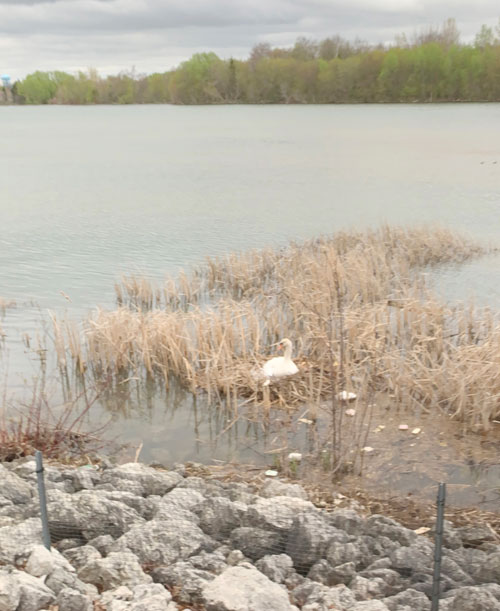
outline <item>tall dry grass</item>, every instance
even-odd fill
[[[422,269],[442,263],[459,262],[484,253],[485,249],[445,229],[409,229],[385,226],[376,231],[340,233],[277,250],[267,249],[208,260],[188,277],[185,273],[158,286],[139,276],[127,276],[116,288],[119,307],[114,311],[97,310],[84,324],[84,333],[54,320],[60,364],[74,363],[82,374],[122,380],[144,374],[161,379],[167,387],[173,375],[192,391],[204,390],[210,399],[222,400],[236,409],[241,398],[254,403],[290,405],[301,403],[316,407],[341,389],[355,392],[365,397],[374,392],[390,393],[396,405],[429,411],[440,410],[462,420],[468,428],[488,429],[491,420],[500,418],[500,353],[499,349],[500,327],[492,314],[469,307],[450,307],[438,301],[426,288]],[[270,345],[285,336],[292,338],[300,374],[272,386],[268,397],[256,372],[270,354]]]
[[[50,395],[44,373],[34,378],[27,400],[8,400],[5,385],[0,407],[0,461],[10,461],[16,458],[33,454],[36,449],[42,451],[47,458],[55,457],[61,460],[71,459],[76,456],[94,453],[103,447],[102,434],[105,427],[101,426],[90,430],[86,419],[93,405],[100,398],[98,393],[83,390],[70,400],[61,402],[52,400]]]

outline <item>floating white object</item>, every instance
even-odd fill
[[[313,424],[313,421],[305,418],[299,418],[298,421],[306,424]]]
[[[274,477],[278,476],[278,472],[274,470],[267,470],[265,473],[266,476],[270,477]]]
[[[351,417],[355,416],[356,412],[356,410],[352,409],[347,409],[345,412],[346,415]]]
[[[278,344],[278,349],[284,349],[284,356],[275,357],[267,361],[263,364],[262,371],[267,380],[264,382],[264,386],[269,385],[272,380],[292,375],[300,371],[291,358],[292,350],[292,343],[290,339],[284,337]]]
[[[411,434],[417,435],[421,432],[421,428],[417,428],[419,427],[415,428],[411,431],[413,433]]]
[[[400,424],[398,428],[400,429],[398,430],[408,430],[409,426],[406,424]]]
[[[291,461],[295,461],[300,462],[302,459],[302,455],[301,453],[293,452],[295,453],[290,453],[288,456],[288,460]]]
[[[362,451],[366,453],[369,453],[374,451],[374,448],[369,446],[366,446],[362,448]]]
[[[337,398],[342,401],[351,401],[357,398],[357,394],[350,392],[348,392],[344,390],[339,393],[338,392]]]

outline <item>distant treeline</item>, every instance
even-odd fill
[[[272,48],[268,43],[255,46],[247,60],[221,59],[214,53],[198,53],[174,70],[148,75],[122,73],[116,76],[100,77],[94,69],[74,75],[62,72],[36,72],[15,83],[9,92],[4,90],[4,100],[20,104],[114,104],[147,103],[197,104],[258,103],[342,103],[470,101],[500,101],[500,23],[495,29],[483,25],[472,44],[461,44],[454,20],[449,19],[440,28],[431,28],[409,39],[403,35],[391,47],[371,46],[360,41],[349,42],[336,35],[318,42],[299,37],[292,49]]]

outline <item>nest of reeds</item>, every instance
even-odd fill
[[[363,397],[377,391],[389,393],[397,404],[429,411],[439,410],[464,421],[472,429],[487,429],[492,421],[500,418],[500,326],[491,312],[467,306],[451,307],[439,301],[429,290],[422,271],[430,266],[461,261],[486,253],[487,249],[444,229],[383,227],[377,231],[345,232],[276,250],[268,249],[207,260],[206,264],[159,287],[142,277],[127,276],[117,288],[118,309],[111,311],[98,310],[84,324],[83,334],[68,323],[54,322],[59,362],[66,367],[71,362],[82,374],[100,378],[152,376],[168,385],[173,376],[192,392],[206,392],[209,399],[230,402],[269,400],[273,405],[292,406],[301,403],[324,401],[342,390],[352,391]],[[271,354],[271,345],[286,336],[294,342],[294,359],[301,372],[269,387],[269,397],[254,373]]]

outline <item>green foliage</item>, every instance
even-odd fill
[[[39,104],[53,103],[68,104],[85,104],[172,103],[176,104],[277,103],[429,102],[446,101],[500,101],[500,19],[497,27],[482,26],[472,45],[460,44],[455,21],[449,18],[440,28],[429,28],[409,39],[404,35],[398,36],[393,47],[371,47],[360,41],[351,43],[336,35],[318,42],[302,37],[290,49],[272,48],[268,43],[260,43],[253,48],[247,61],[221,59],[214,53],[197,53],[173,71],[138,77],[134,71],[102,78],[93,70],[75,76],[61,72],[35,72],[13,86],[13,100],[18,103]]]
[[[22,81],[18,83],[16,88],[18,95],[22,96],[27,104],[46,104],[53,99],[58,89],[58,85],[54,73],[37,71],[29,75]]]

